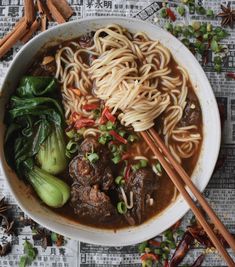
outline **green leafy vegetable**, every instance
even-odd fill
[[[19,267],[24,267],[31,264],[35,259],[37,255],[37,251],[36,248],[34,248],[32,244],[26,240],[23,245],[24,247],[24,254],[26,255],[21,256],[19,264]]]
[[[66,166],[65,150],[65,143],[62,129],[64,123],[63,110],[59,102],[56,98],[56,82],[54,78],[46,77],[35,77],[27,76],[22,79],[19,86],[16,91],[16,95],[13,95],[10,100],[10,105],[5,117],[5,122],[8,126],[6,131],[4,148],[7,161],[16,171],[19,176],[26,178],[32,185],[39,197],[48,205],[54,207],[60,207],[69,199],[69,188],[64,182],[48,173],[56,174],[64,170]],[[42,169],[36,167],[36,157]]]
[[[64,182],[58,178],[37,167],[37,166],[32,167],[34,168],[28,168],[28,172],[26,176],[36,192],[42,201],[47,205],[54,208],[62,207],[68,200],[70,196],[70,189],[68,185]]]
[[[56,81],[56,80],[50,77],[44,77],[30,76],[26,76],[21,79],[20,84],[16,91],[18,96],[21,97],[28,97],[41,96],[47,94],[54,93],[57,86]]]
[[[42,169],[48,172],[48,173],[56,175],[64,171],[67,165],[67,161],[65,153],[66,147],[62,130],[60,127],[55,127],[52,131],[51,133],[42,145],[41,145],[37,155],[37,159]],[[73,153],[72,149],[70,147],[70,152]]]

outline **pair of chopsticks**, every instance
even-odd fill
[[[218,229],[234,252],[235,250],[235,241],[232,235],[228,231],[224,225],[217,216],[203,196],[193,183],[188,175],[182,167],[174,158],[169,151],[155,130],[152,128],[148,130],[140,133],[152,151],[159,161],[174,184],[178,190],[182,195],[187,202],[193,212],[201,225],[204,229],[216,248],[220,253],[224,259],[227,263],[229,267],[234,267],[235,265],[234,261],[223,246],[206,220],[202,212],[196,205],[188,192],[185,187],[185,185],[188,187],[196,198],[198,202],[207,214],[210,219],[217,229]]]

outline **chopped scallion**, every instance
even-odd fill
[[[110,151],[113,153],[117,151],[117,146],[114,144],[111,143],[111,141],[108,145]]]
[[[127,132],[123,130],[119,130],[118,133],[120,136],[124,137],[126,133]]]
[[[71,140],[73,138],[76,133],[75,132],[73,128],[72,130],[71,130],[67,132],[66,133],[66,134]]]
[[[209,17],[214,17],[214,13],[212,9],[208,9],[206,12],[206,15]]]
[[[138,136],[136,135],[131,134],[131,135],[128,136],[127,140],[132,143],[133,143],[133,142],[138,140]]]
[[[166,8],[162,8],[160,11],[160,14],[161,18],[166,18],[167,17],[167,13]]]
[[[66,146],[66,150],[70,152],[71,154],[75,153],[78,149],[78,145],[77,142],[76,142],[72,140],[70,140]]]
[[[104,145],[105,143],[106,145],[107,138],[106,140],[105,135],[104,137],[103,135],[99,137],[98,141],[99,143]]]
[[[106,131],[107,130],[106,125],[100,125],[99,128],[100,131]]]
[[[146,248],[148,244],[147,241],[145,241],[143,242],[138,245],[138,249],[139,253],[144,253],[145,252],[145,248]]]
[[[143,168],[147,166],[148,162],[147,160],[141,159],[140,162],[140,166]]]
[[[120,214],[125,214],[127,212],[127,208],[125,203],[121,201],[122,202],[118,202],[117,207],[117,209]]]
[[[92,163],[94,163],[99,160],[99,155],[96,153],[92,153],[87,155],[88,160]]]
[[[115,123],[113,123],[110,121],[108,121],[106,125],[107,130],[112,130],[116,128],[116,127]]]
[[[122,185],[124,180],[125,183],[124,178],[123,176],[117,176],[115,179],[115,183],[118,185]]]
[[[155,166],[157,170],[161,173],[162,172],[162,168],[160,163],[158,162]]]
[[[118,154],[112,158],[112,160],[114,164],[118,164],[120,162],[121,158],[120,154]]]
[[[158,255],[162,255],[163,252],[161,248],[156,248],[155,250],[154,248],[154,253]]]
[[[141,168],[141,167],[140,163],[135,164],[131,165],[132,170],[135,172]]]
[[[177,8],[177,12],[178,12],[180,16],[184,16],[185,14],[185,10],[184,6],[178,6]]]

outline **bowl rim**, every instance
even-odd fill
[[[45,36],[59,28],[60,29],[66,28],[70,25],[76,24],[80,22],[86,22],[93,23],[98,22],[104,20],[112,24],[112,20],[126,21],[142,23],[148,27],[148,25],[154,27],[158,30],[164,31],[169,37],[173,42],[179,43],[186,49],[188,54],[192,54],[190,59],[203,77],[200,78],[207,81],[208,88],[211,92],[211,99],[213,103],[214,109],[214,118],[216,122],[217,138],[216,147],[214,148],[215,152],[212,156],[211,162],[210,167],[211,166],[207,181],[200,190],[201,192],[205,189],[211,178],[220,150],[221,134],[220,119],[219,112],[215,96],[207,77],[204,71],[199,63],[193,55],[178,39],[161,28],[159,26],[147,21],[143,21],[135,18],[122,17],[116,16],[102,16],[98,17],[88,17],[71,21],[51,28],[46,31],[41,33],[36,36],[23,46],[14,58],[11,63],[8,69],[3,82],[2,88],[6,87],[6,83],[10,74],[11,70],[15,63],[26,50],[34,43],[45,35]],[[0,165],[9,190],[11,194],[15,199],[17,204],[22,210],[26,214],[41,225],[48,229],[52,231],[57,231],[66,236],[74,239],[74,235],[70,231],[57,230],[58,228],[45,223],[45,221],[41,220],[39,214],[39,217],[35,216],[22,204],[20,198],[15,194],[13,189],[9,181],[9,172],[4,166],[3,161],[5,158],[4,154],[3,147],[1,147],[0,154]],[[115,240],[102,240],[101,241],[96,238],[94,241],[89,234],[87,238],[85,234],[81,237],[79,237],[79,241],[100,245],[113,246],[122,246],[135,244],[143,241],[143,238],[137,238],[137,237],[132,240],[115,241],[115,245],[111,243]],[[182,209],[179,216],[178,214],[178,219],[182,218],[190,208],[183,199]],[[173,223],[169,221],[164,227],[166,231]],[[154,234],[150,234],[145,236],[145,240],[152,238]],[[174,53],[171,50],[171,52],[174,57]],[[86,230],[81,229],[86,233]],[[121,231],[118,230],[117,233]],[[133,235],[136,233],[132,233]]]

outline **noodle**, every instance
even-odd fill
[[[72,48],[68,45],[58,50],[56,56],[56,64],[57,66],[56,77],[62,85],[62,93],[65,112],[67,120],[74,111],[84,117],[93,118],[92,111],[87,111],[83,109],[83,105],[89,103],[97,103],[102,99],[114,115],[118,111],[118,117],[121,123],[125,126],[132,126],[136,132],[146,130],[154,126],[154,120],[163,114],[163,128],[161,129],[166,143],[175,158],[180,162],[182,158],[188,158],[192,156],[197,149],[201,139],[201,135],[196,125],[191,125],[184,127],[179,126],[186,103],[188,91],[187,83],[189,80],[188,72],[180,66],[177,66],[178,75],[175,75],[170,63],[172,57],[170,51],[158,41],[152,41],[145,33],[139,32],[133,35],[121,26],[112,24],[95,32],[93,45],[89,47],[82,47],[75,41],[71,42]],[[84,53],[93,58],[90,63],[84,62],[82,56]],[[96,135],[98,131],[88,129],[85,135]],[[78,89],[82,95],[76,95],[71,88]],[[95,95],[91,94],[92,90]]]

